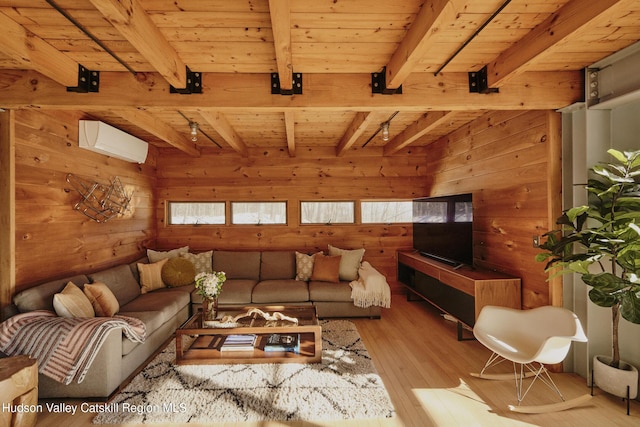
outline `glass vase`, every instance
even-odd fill
[[[218,312],[218,297],[204,297],[203,299],[202,308],[203,322],[216,320]]]

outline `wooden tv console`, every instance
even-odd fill
[[[458,320],[458,339],[462,340],[462,325],[472,328],[482,308],[487,305],[495,305],[521,309],[521,280],[496,271],[472,268],[468,266],[457,268],[421,255],[414,251],[406,252],[402,251],[398,253],[398,262],[397,269],[398,279],[408,290],[407,299],[414,295],[420,297]]]

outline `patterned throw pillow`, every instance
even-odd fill
[[[84,293],[88,298],[94,309],[96,316],[103,317],[113,317],[119,310],[119,303],[115,296],[105,283],[101,282],[94,282],[93,284],[84,284]]]
[[[309,281],[313,272],[314,259],[317,254],[321,254],[321,251],[315,254],[309,255],[301,253],[296,251],[296,280],[301,281]]]
[[[64,289],[59,293],[55,294],[53,298],[53,306],[58,316],[70,318],[75,317],[94,317],[95,315],[93,307],[90,301],[80,288],[71,282],[68,282]]]
[[[157,289],[166,287],[163,281],[161,273],[163,265],[168,261],[168,257],[158,262],[150,264],[137,263],[140,276],[141,293],[144,294]]]
[[[187,253],[181,253],[180,257],[187,259],[194,265],[195,269],[195,274],[204,273],[213,273],[212,263],[212,259],[213,251],[206,251],[208,252],[197,253],[199,254]]]

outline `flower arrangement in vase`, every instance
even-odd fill
[[[215,320],[217,316],[218,302],[218,297],[222,290],[223,285],[226,280],[226,276],[224,272],[214,272],[210,273],[199,273],[195,278],[195,285],[198,294],[202,296],[203,300],[203,304],[202,308],[203,312],[203,322]]]

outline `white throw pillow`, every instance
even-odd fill
[[[59,316],[68,318],[79,317],[95,317],[94,309],[89,299],[78,286],[71,282],[68,282],[64,289],[59,293],[55,294],[53,298],[53,304],[55,312]]]
[[[328,244],[328,251],[330,256],[334,256],[341,255],[340,270],[339,275],[341,281],[352,281],[358,279],[358,270],[360,267],[365,252],[364,248],[352,250],[347,250],[338,248]]]
[[[179,248],[168,251],[158,251],[147,249],[147,255],[150,263],[155,263],[162,260],[162,259],[166,259],[180,256],[180,254],[189,253],[189,246]]]

